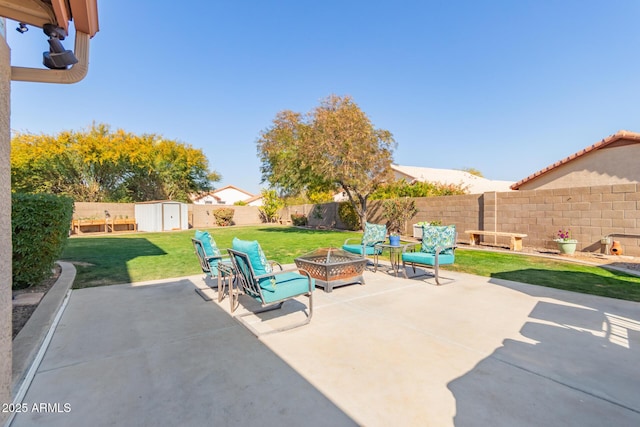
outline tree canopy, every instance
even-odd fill
[[[212,183],[222,179],[218,173],[209,171],[208,161],[202,151],[180,142],[165,139],[154,134],[135,135],[119,129],[113,133],[107,124],[94,124],[86,131],[63,131],[54,136],[23,133],[15,135],[11,142],[11,168],[12,192],[49,193],[71,196],[75,201],[96,202],[130,202],[168,199],[188,202],[189,194],[210,191]]]
[[[396,144],[390,131],[375,128],[367,116],[349,96],[342,97],[331,95],[312,111],[304,115],[293,111],[283,111],[278,113],[271,126],[261,133],[258,142],[258,153],[261,161],[262,182],[266,181],[286,195],[295,195],[301,192],[314,193],[341,190],[345,192],[364,224],[367,218],[367,201],[379,185],[392,179],[391,163],[393,150]]]

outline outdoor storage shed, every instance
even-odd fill
[[[184,203],[169,201],[160,201],[158,202],[151,202],[139,203],[135,205],[135,216],[138,226],[138,231],[159,231],[182,230],[188,229],[188,206]]]

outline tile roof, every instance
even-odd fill
[[[596,150],[601,149],[622,139],[631,140],[640,142],[640,133],[623,130],[621,130],[616,133],[605,138],[598,142],[575,153],[559,161],[540,170],[517,182],[511,186],[511,189],[518,190],[520,186],[539,177],[544,174],[565,164],[589,153]]]

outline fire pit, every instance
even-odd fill
[[[321,248],[295,259],[296,266],[309,272],[312,277],[316,279],[316,286],[322,287],[327,292],[331,292],[334,287],[357,283],[364,284],[363,272],[367,263],[367,259],[336,248]]]

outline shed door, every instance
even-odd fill
[[[181,228],[180,213],[180,204],[176,203],[164,203],[163,206],[163,231],[168,230],[175,230]]]

